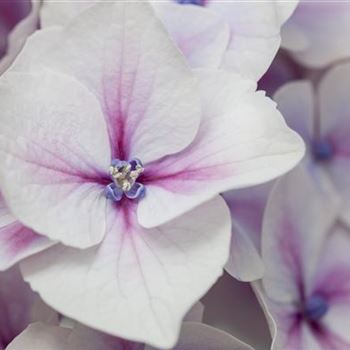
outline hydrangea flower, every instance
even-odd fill
[[[350,261],[349,257],[350,239],[348,230],[336,223],[336,218],[339,202],[326,200],[327,195],[313,178],[313,173],[300,168],[281,179],[273,190],[265,215],[262,243],[263,258],[266,268],[260,293],[273,324],[274,338],[273,349],[297,349],[304,350],[315,349],[348,349],[350,345],[348,328],[350,303],[349,294],[349,281]]]
[[[1,1],[0,4],[0,75],[10,66],[22,48],[28,36],[36,30],[38,26],[40,2],[38,1],[22,0],[24,1]]]
[[[143,2],[126,3],[117,1],[95,5],[77,17],[65,27],[43,30],[32,36],[15,64],[1,79],[0,104],[3,108],[0,137],[1,189],[7,204],[15,217],[36,232],[61,243],[24,261],[21,266],[26,279],[47,303],[62,313],[83,323],[111,334],[160,347],[170,347],[175,344],[183,317],[193,303],[201,297],[220,275],[228,256],[231,223],[228,209],[219,194],[227,189],[247,186],[267,181],[289,170],[301,159],[304,149],[300,137],[289,129],[273,103],[261,93],[256,93],[254,84],[235,75],[220,71],[206,71],[192,72],[148,4]]]
[[[36,293],[31,290],[28,284],[24,282],[18,268],[14,267],[6,272],[0,272],[0,350],[4,350],[7,349],[7,345],[25,329],[31,322],[46,322],[53,325],[58,324],[58,315],[44,304]]]
[[[280,29],[282,25],[292,14],[298,2],[293,0],[288,2],[270,1],[255,2],[245,1],[232,1],[192,0],[188,1],[178,0],[168,0],[162,1],[152,0],[151,2],[157,14],[180,49],[185,55],[192,67],[217,68],[223,68],[237,72],[256,81],[264,74],[270,65],[280,45]],[[51,0],[45,0],[41,14],[41,22],[43,26],[62,25],[87,8],[92,6],[93,2],[103,2],[103,0],[98,0],[87,2],[71,1],[59,2]]]
[[[94,350],[157,350],[144,344],[135,343],[106,335],[80,325],[73,326],[73,329],[51,326],[38,323],[31,325],[19,336],[11,343],[7,350]],[[214,328],[200,323],[192,322],[185,322],[183,326],[178,344],[172,350],[252,350],[252,348],[226,333]]]
[[[293,57],[301,63],[312,68],[322,68],[338,60],[350,58],[350,48],[348,44],[348,37],[350,30],[350,4],[346,1],[315,1],[301,0],[294,14],[284,27],[282,31],[282,46],[289,50]]]
[[[305,162],[309,164],[319,181],[328,191],[330,197],[342,197],[342,206],[340,216],[344,223],[350,224],[350,186],[349,177],[345,175],[350,171],[350,145],[349,140],[350,134],[349,127],[350,117],[348,112],[350,107],[349,96],[348,92],[350,88],[350,64],[342,64],[330,69],[320,80],[315,88],[309,81],[298,81],[287,84],[276,93],[275,98],[289,125],[301,134],[307,146],[307,151]]]

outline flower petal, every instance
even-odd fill
[[[326,234],[331,226],[335,221],[338,211],[338,201],[330,196],[329,192],[317,182],[314,174],[300,166],[278,181],[272,192],[267,205],[264,219],[262,241],[262,254],[266,269],[263,279],[264,288],[268,297],[277,302],[292,302],[298,300],[302,292],[308,293],[308,290],[300,291],[300,285],[310,288],[310,279],[315,270]]]
[[[70,317],[87,325],[114,335],[137,341],[145,342],[158,347],[170,347],[175,344],[180,328],[182,318],[194,303],[201,297],[220,275],[228,256],[230,229],[230,218],[228,210],[224,202],[220,197],[216,198],[182,217],[163,226],[148,230],[139,226],[132,208],[116,212],[114,206],[110,208],[108,227],[109,232],[99,247],[86,250],[79,250],[61,246],[55,247],[28,259],[21,265],[25,278],[48,304]],[[62,288],[63,284],[70,288]]]
[[[47,48],[43,51],[42,43],[32,40],[26,47],[25,55],[14,69],[28,70],[33,63],[33,57],[37,57],[37,66],[43,65],[76,77],[98,98],[107,122],[113,158],[124,159],[139,158],[145,165],[166,155],[180,151],[189,144],[197,133],[201,110],[196,80],[183,57],[152,10],[151,5],[146,2],[139,1],[133,2],[113,1],[100,3],[90,7],[65,26],[59,35],[52,33],[52,40],[47,39]],[[39,43],[40,57],[36,52],[38,48]]]
[[[280,44],[280,30],[281,22],[285,19],[285,15],[280,17],[280,9],[275,1],[261,1],[257,2],[245,1],[221,1],[209,0],[207,7],[219,14],[228,22],[231,30],[231,41],[224,57],[222,67],[236,72],[254,80],[258,81],[267,70],[276,54]]]
[[[230,31],[227,24],[222,18],[211,11],[199,6],[182,6],[184,5],[168,2],[161,2],[153,1],[152,4],[157,14],[162,21],[179,48],[185,56],[192,67],[199,68],[217,68],[221,65],[222,58],[228,46],[230,35]]]
[[[6,270],[21,260],[29,256],[47,248],[55,243],[42,236],[37,234],[24,226],[13,217],[6,206],[0,193],[0,270]]]
[[[0,101],[3,111],[1,116],[3,125],[0,132],[0,155],[2,163],[1,188],[6,201],[14,215],[25,225],[54,240],[59,240],[69,245],[84,247],[93,245],[101,241],[105,232],[105,205],[106,199],[103,194],[103,188],[98,182],[107,173],[111,159],[107,133],[102,114],[95,98],[85,87],[69,77],[48,71],[32,74],[7,73],[2,80]]]
[[[202,72],[198,74],[201,84],[204,115],[201,124],[200,129],[193,143],[182,152],[149,165],[145,171],[143,181],[147,190],[145,198],[139,203],[138,210],[139,223],[146,227],[156,226],[169,220],[191,209],[221,192],[231,189],[250,186],[268,181],[292,168],[301,158],[304,150],[302,141],[299,136],[289,129],[284,122],[282,117],[276,109],[275,104],[261,93],[255,93],[252,84],[236,75],[225,72]]]
[[[7,348],[7,350],[59,350],[63,349],[70,350],[77,350],[79,349],[68,348],[67,345],[69,341],[71,330],[67,328],[63,328],[55,326],[50,326],[38,323],[32,324],[13,341]]]

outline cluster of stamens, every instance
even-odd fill
[[[123,161],[116,159],[112,161],[110,168],[110,175],[113,182],[106,187],[106,196],[114,201],[118,201],[122,199],[123,195],[130,199],[139,199],[144,195],[145,189],[143,185],[137,181],[138,177],[143,173],[144,169],[141,161],[137,159],[133,159],[129,161]]]

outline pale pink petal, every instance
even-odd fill
[[[27,70],[43,66],[75,76],[81,82],[98,98],[107,122],[113,158],[126,159],[139,158],[144,164],[181,150],[191,142],[197,132],[200,116],[200,105],[196,80],[183,57],[152,10],[151,5],[141,1],[133,2],[114,1],[100,3],[92,6],[78,16],[60,32],[49,30],[52,34],[46,36],[46,45],[38,40],[29,41],[23,56],[12,69],[17,70]]]
[[[312,173],[300,165],[293,171],[279,180],[273,190],[269,199],[264,219],[262,241],[262,254],[265,267],[265,273],[263,279],[264,288],[268,297],[277,302],[292,303],[298,300],[301,292],[299,288],[302,283],[306,289],[310,287],[310,279],[316,268],[325,236],[331,226],[335,221],[338,211],[338,201],[329,194],[315,179]]]
[[[193,143],[184,151],[148,165],[143,176],[143,181],[147,188],[147,196],[139,203],[138,216],[140,223],[146,227],[156,226],[181,214],[220,193],[229,189],[240,188],[266,182],[291,169],[303,156],[304,147],[301,138],[287,127],[281,115],[276,109],[275,104],[260,92],[256,93],[252,84],[236,75],[225,72],[205,72],[201,71],[198,75],[200,80],[203,108],[203,117],[199,131]]]
[[[309,81],[295,81],[283,85],[274,95],[274,99],[277,103],[279,109],[286,120],[287,124],[301,135],[306,143],[309,150],[310,148],[310,141],[312,141],[314,134],[314,124],[315,106],[314,89]]]
[[[179,48],[185,56],[191,66],[197,68],[201,67],[206,68],[218,68],[220,65],[225,52],[229,43],[230,31],[226,22],[222,20],[221,16],[216,15],[215,13],[199,6],[182,6],[184,5],[168,2],[161,2],[153,1],[152,4],[157,14],[162,21]]]
[[[349,95],[350,85],[350,64],[343,64],[335,67],[328,72],[321,81],[319,91],[320,115],[321,139],[330,143],[334,154],[331,160],[325,167],[334,183],[335,186],[342,198],[342,219],[350,226],[350,182],[349,177],[345,175],[350,170],[350,117],[349,113],[350,105]]]
[[[24,226],[11,215],[5,204],[0,193],[0,270],[5,270],[17,263],[19,261],[29,256],[47,248],[55,243],[45,237],[37,234]]]
[[[282,33],[282,45],[291,50],[291,52],[296,60],[309,67],[320,68],[324,67],[336,61],[350,57],[350,50],[347,39],[350,28],[350,6],[348,2],[336,1],[311,1],[301,0],[300,3],[292,17],[286,24]]]
[[[117,213],[112,205],[108,223],[108,234],[100,246],[83,251],[62,246],[55,247],[28,259],[21,265],[26,279],[34,290],[38,291],[46,302],[66,315],[87,325],[117,336],[137,341],[145,342],[158,347],[172,347],[177,339],[182,319],[190,308],[208,289],[220,275],[227,259],[230,233],[230,221],[229,212],[224,202],[220,197],[216,198],[193,211],[163,226],[147,230],[138,225],[132,207]]]
[[[31,0],[32,6],[31,12],[20,22],[17,25],[10,34],[8,38],[8,45],[6,54],[0,61],[0,76],[10,66],[23,47],[27,38],[38,28],[40,3],[41,2],[37,1]]]
[[[48,236],[53,240],[59,240],[69,245],[84,247],[93,245],[101,241],[105,232],[105,214],[106,200],[104,193],[103,176],[107,176],[111,158],[107,132],[103,117],[97,101],[91,93],[77,81],[66,76],[48,71],[32,74],[9,73],[2,77],[0,103],[3,109],[2,116],[2,127],[0,133],[0,153],[2,164],[1,188],[5,199],[14,215],[24,224],[37,232]]]

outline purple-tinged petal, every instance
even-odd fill
[[[193,304],[201,297],[220,275],[227,259],[230,234],[230,218],[228,208],[219,196],[176,220],[154,229],[144,229],[137,224],[135,208],[116,208],[114,204],[110,206],[108,217],[108,233],[99,247],[83,250],[57,246],[24,261],[21,266],[25,278],[47,303],[68,316],[100,330],[132,340],[145,342],[160,347],[172,347],[176,342],[182,319]],[[69,285],[69,289],[62,289],[61,285]]]
[[[350,117],[349,113],[350,105],[349,95],[350,83],[350,64],[342,64],[335,67],[328,71],[321,81],[319,89],[320,127],[320,138],[329,148],[331,155],[325,165],[326,170],[329,174],[337,190],[342,197],[342,211],[341,216],[344,222],[350,227],[350,182],[349,177],[345,175],[350,171]]]
[[[147,194],[138,206],[138,216],[140,223],[146,227],[156,226],[185,212],[223,191],[245,187],[266,182],[291,169],[303,156],[304,147],[301,138],[288,128],[273,102],[264,96],[262,92],[254,93],[254,84],[231,73],[223,72],[202,72],[197,75],[200,81],[203,105],[203,117],[199,131],[193,143],[186,149],[179,153],[148,165],[143,176],[143,182],[147,189]]]
[[[69,245],[84,247],[93,245],[101,241],[105,232],[105,213],[106,199],[103,194],[104,186],[104,176],[108,176],[108,171],[111,158],[107,132],[103,117],[96,99],[85,87],[75,80],[64,75],[45,70],[39,73],[27,74],[8,73],[2,77],[0,103],[3,109],[2,116],[2,127],[0,132],[1,183],[3,195],[11,211],[23,224],[54,240],[59,240]]]
[[[5,270],[12,266],[21,260],[29,256],[45,249],[53,245],[55,243],[42,236],[37,234],[30,229],[24,226],[11,215],[0,193],[0,270]]]

